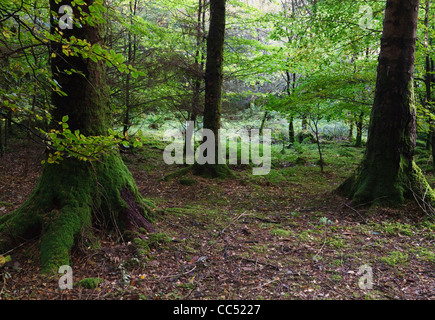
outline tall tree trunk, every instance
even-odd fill
[[[392,205],[398,205],[403,203],[405,198],[421,192],[428,192],[427,196],[434,196],[420,170],[414,162],[414,155],[416,139],[416,116],[414,104],[413,83],[416,34],[419,4],[419,0],[387,0],[385,14],[378,67],[375,97],[369,128],[367,146],[365,156],[357,172],[343,183],[339,189],[356,203],[366,203]]]
[[[125,104],[126,108],[124,117],[123,130],[123,136],[128,138],[128,131],[131,125],[131,108],[132,110],[131,101],[131,73],[126,74],[125,91]],[[127,31],[127,64],[132,65],[136,57],[136,35],[132,36],[131,30],[129,29]],[[129,4],[130,24],[129,28],[133,26],[134,21],[133,18],[136,14],[137,8],[137,0],[130,0]]]
[[[292,93],[292,89],[294,92],[294,90],[296,86],[296,74],[294,73],[290,74],[290,72],[286,70],[286,90],[289,97]],[[292,144],[295,142],[295,134],[293,120],[294,122],[293,116],[291,116],[289,120],[289,143]],[[294,7],[293,1],[292,3],[293,7]]]
[[[214,142],[215,164],[196,165],[195,170],[196,174],[200,174],[206,176],[223,178],[231,174],[226,164],[218,164],[219,157],[218,153],[219,137],[219,130],[221,127],[221,104],[223,77],[223,56],[226,21],[226,0],[210,0],[210,21],[209,32],[207,40],[207,52],[205,82],[205,100],[203,125],[204,129],[210,129],[214,134]]]
[[[72,157],[67,158],[58,164],[45,164],[37,185],[27,201],[18,209],[0,218],[0,252],[23,239],[40,235],[40,253],[43,272],[54,272],[61,265],[70,265],[70,252],[76,241],[93,239],[92,230],[96,223],[100,228],[107,227],[117,231],[120,237],[126,236],[126,232],[145,227],[150,232],[153,228],[147,219],[151,211],[149,206],[139,193],[132,176],[123,162],[118,151],[112,150],[102,157],[101,161],[93,163],[84,162]],[[97,62],[78,56],[67,56],[62,53],[62,43],[51,42],[51,51],[57,56],[51,60],[53,76],[67,96],[63,96],[53,93],[52,100],[54,107],[53,113],[54,123],[61,120],[63,116],[69,115],[68,123],[72,131],[78,130],[85,135],[106,135],[111,125],[111,115],[108,103],[105,62]],[[103,30],[102,26],[74,25],[72,30],[64,29],[62,38],[67,39],[72,36],[86,40],[90,43],[103,45]],[[60,5],[56,0],[50,0],[50,10],[58,13]],[[77,4],[74,8],[75,20],[81,16]],[[72,68],[80,72],[67,75],[64,71]],[[55,33],[56,21],[51,17],[52,28],[50,32]],[[89,8],[85,5],[80,8],[85,12],[89,12]],[[93,5],[91,0],[87,5]]]

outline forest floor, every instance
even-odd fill
[[[59,290],[58,283],[62,274],[49,277],[41,275],[39,265],[38,240],[31,240],[7,253],[13,260],[0,268],[0,299],[65,299],[72,300],[129,299],[166,300],[189,299],[262,299],[271,300],[294,299],[435,299],[435,223],[424,214],[417,205],[411,202],[399,209],[352,207],[348,201],[332,192],[353,170],[361,158],[363,149],[354,148],[345,143],[324,145],[326,165],[324,174],[316,164],[315,146],[306,146],[302,155],[288,149],[274,160],[272,172],[266,176],[252,176],[249,167],[232,167],[237,177],[224,180],[212,180],[189,176],[168,181],[160,180],[163,176],[181,167],[168,167],[162,160],[162,142],[152,141],[142,150],[124,154],[124,160],[131,171],[142,194],[160,209],[154,222],[157,232],[128,243],[120,243],[115,235],[103,235],[99,247],[91,248],[78,243],[72,255],[73,280],[76,284],[82,279],[97,278],[101,281],[89,289],[82,285],[75,285],[73,289]],[[0,215],[12,211],[25,201],[37,182],[44,153],[40,147],[26,145],[26,141],[15,141],[0,161]],[[366,287],[371,277],[372,287]]]

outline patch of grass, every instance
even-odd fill
[[[330,278],[331,281],[335,282],[339,282],[343,280],[343,277],[340,275],[331,275]]]
[[[318,240],[316,236],[319,234],[319,230],[307,229],[308,230],[304,230],[296,235],[299,241],[304,242],[316,241]]]
[[[346,246],[346,242],[345,240],[340,238],[336,236],[332,238],[330,238],[328,239],[327,244],[331,247],[336,249],[340,249]]]
[[[404,264],[408,262],[409,258],[408,259],[408,254],[400,251],[391,251],[388,256],[380,258],[380,261],[384,262],[389,265],[392,266],[394,266],[400,264]]]
[[[293,233],[291,231],[283,229],[277,228],[270,230],[271,235],[275,236],[280,237],[286,238],[292,235]]]
[[[431,262],[435,262],[435,252],[424,247],[420,247],[416,249],[411,249],[412,252],[414,252],[418,259],[425,261]]]
[[[148,234],[146,238],[136,238],[132,241],[136,246],[138,249],[138,253],[141,255],[147,255],[150,251],[152,248],[156,248],[162,245],[167,243],[172,242],[172,238],[168,235],[166,233],[158,232],[156,233],[152,233]]]
[[[388,235],[393,236],[399,234],[400,234],[404,236],[413,236],[415,232],[414,227],[408,224],[403,224],[399,222],[384,222],[380,227],[380,232],[384,232]]]
[[[262,253],[267,253],[269,251],[267,245],[263,244],[257,244],[259,245],[255,245],[251,246],[251,250],[255,252]]]
[[[197,182],[195,179],[194,179],[190,177],[179,178],[179,183],[185,186],[192,186],[198,183]]]
[[[431,240],[435,240],[435,224],[433,221],[427,220],[423,222],[422,222],[420,226],[418,226],[422,229],[424,236],[425,234],[426,239]]]
[[[2,201],[0,201],[0,207],[4,206],[5,207],[12,207],[14,204],[8,202]]]

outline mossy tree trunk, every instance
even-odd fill
[[[214,133],[215,159],[215,164],[208,163],[201,165],[195,163],[194,170],[195,173],[205,176],[223,178],[232,174],[226,164],[219,164],[218,144],[220,143],[219,138],[219,130],[221,127],[221,108],[223,77],[223,57],[226,22],[226,0],[210,0],[210,19],[209,32],[207,40],[207,52],[205,76],[205,101],[203,119],[203,127],[210,130]]]
[[[142,228],[152,231],[152,226],[148,219],[151,208],[139,193],[133,178],[122,160],[118,151],[114,150],[104,155],[101,160],[93,163],[80,161],[73,157],[66,158],[59,164],[45,164],[39,182],[28,200],[18,209],[0,218],[0,252],[25,239],[40,237],[40,253],[43,272],[54,272],[61,265],[70,264],[70,251],[79,240],[94,239],[92,231],[95,227],[118,230],[121,237],[127,232]],[[106,135],[111,125],[111,115],[108,103],[108,91],[106,83],[105,62],[97,62],[77,56],[71,57],[63,54],[61,43],[51,42],[51,51],[56,55],[51,61],[53,76],[67,96],[59,95],[53,92],[52,101],[54,106],[53,117],[58,121],[68,114],[70,130],[77,130],[86,135]],[[86,40],[93,44],[102,44],[103,30],[102,26],[74,25],[73,30],[63,29],[63,37],[68,39],[72,36]],[[61,4],[54,0],[50,0],[50,9],[57,13]],[[80,14],[77,4],[74,8],[74,18],[78,18]],[[80,72],[67,75],[64,71],[72,68]],[[56,32],[56,23],[52,17],[52,33]],[[88,6],[81,6],[83,12],[89,12]],[[87,1],[90,6],[94,1]]]
[[[380,55],[378,65],[376,89],[369,127],[368,138],[365,156],[357,172],[340,186],[339,190],[352,199],[356,203],[365,203],[389,205],[398,205],[404,202],[405,197],[412,197],[416,194],[427,192],[426,199],[432,198],[432,192],[421,172],[414,162],[414,155],[416,139],[416,117],[413,92],[413,79],[417,22],[418,16],[419,0],[404,1],[400,0],[388,0],[386,6]]]

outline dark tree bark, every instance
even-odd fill
[[[351,141],[353,138],[353,136],[354,122],[352,119],[349,124],[348,140]]]
[[[291,92],[295,90],[296,84],[296,74],[294,73],[290,74],[290,72],[286,70],[286,90],[289,97],[293,93]],[[289,137],[289,143],[292,144],[295,142],[295,135],[294,124],[293,122],[294,120],[292,115],[289,119],[289,125],[288,129]],[[292,4],[294,6],[293,1]]]
[[[226,164],[218,164],[219,157],[218,153],[219,137],[219,130],[221,127],[221,106],[223,75],[223,56],[225,35],[226,19],[226,0],[210,0],[210,21],[209,32],[207,40],[207,51],[205,81],[205,100],[203,126],[205,129],[209,129],[214,133],[215,157],[215,164],[195,165],[195,173],[203,176],[218,177],[223,178],[232,174]]]
[[[26,238],[40,236],[40,253],[43,272],[54,272],[61,265],[70,265],[70,251],[76,242],[95,239],[92,232],[94,226],[111,228],[119,232],[119,236],[124,237],[128,232],[142,228],[152,231],[152,227],[148,220],[151,208],[139,193],[132,176],[123,162],[117,150],[112,150],[102,156],[101,160],[94,163],[83,162],[71,156],[57,164],[45,164],[41,176],[35,189],[27,201],[18,209],[0,218],[0,252]],[[56,55],[51,61],[53,77],[68,96],[59,95],[54,92],[52,98],[54,124],[66,115],[70,116],[68,123],[72,131],[77,130],[86,135],[106,135],[111,125],[111,115],[108,103],[105,62],[101,61],[95,62],[90,59],[85,59],[81,56],[66,56],[62,51],[62,43],[51,42],[51,51]],[[92,44],[103,44],[104,29],[100,26],[74,25],[73,30],[63,29],[63,40],[72,36],[86,40]],[[50,11],[58,12],[60,4],[55,0],[50,0]],[[64,71],[73,68],[83,74],[75,73],[68,75]],[[74,8],[74,16],[77,20],[80,14],[77,4]],[[57,24],[52,16],[51,21],[53,34]],[[88,6],[82,6],[83,12],[89,12]]]
[[[414,162],[414,154],[416,139],[416,116],[414,104],[413,87],[414,62],[419,0],[387,0],[378,66],[375,97],[370,120],[367,145],[365,156],[357,172],[343,183],[339,189],[356,203],[367,203],[389,205],[398,205],[403,203],[406,197],[412,198],[413,194],[427,193],[426,199],[432,196],[432,192],[421,172]]]
[[[206,82],[205,95],[204,122],[204,127],[212,130],[215,134],[216,138],[218,137],[217,133],[221,126],[221,102],[223,78],[223,55],[225,32],[226,0],[210,0],[210,24],[207,45],[206,75],[205,78]]]

